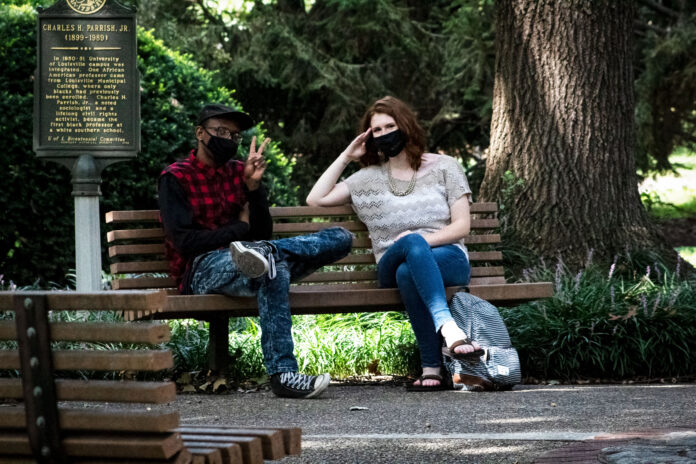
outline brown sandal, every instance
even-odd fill
[[[437,374],[432,374],[428,375],[421,375],[417,380],[411,383],[406,386],[406,390],[410,392],[429,391],[438,391],[449,390],[452,388],[448,385],[446,385],[444,380],[442,376]],[[441,383],[439,385],[431,386],[425,386],[422,384],[424,380],[437,380]],[[416,381],[420,381],[420,385],[415,385]]]
[[[466,338],[458,340],[454,342],[446,348],[442,348],[442,352],[444,355],[456,360],[463,361],[479,361],[480,357],[484,355],[485,351],[483,348],[480,348],[468,353],[456,353],[454,350],[456,347],[464,345],[471,345],[473,349],[472,339],[470,337],[466,337]]]

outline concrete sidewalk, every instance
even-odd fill
[[[402,386],[348,386],[332,385],[322,397],[311,400],[292,400],[275,398],[270,392],[236,393],[217,395],[179,395],[176,405],[180,409],[182,424],[208,424],[254,426],[297,426],[303,429],[302,456],[283,459],[284,464],[309,463],[507,463],[550,462],[542,456],[560,448],[568,448],[603,435],[624,433],[640,430],[678,430],[682,433],[696,432],[696,384],[673,384],[572,386],[518,386],[511,392],[473,393],[452,391],[419,393],[407,393]]]

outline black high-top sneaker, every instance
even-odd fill
[[[257,241],[253,242],[243,241],[233,241],[229,246],[232,257],[240,271],[247,276],[251,278],[256,278],[268,273],[270,279],[275,278],[276,274],[275,262],[273,254],[275,250],[271,244],[265,241]]]
[[[291,398],[311,398],[320,395],[328,386],[330,382],[330,376],[327,374],[321,374],[317,376],[312,376],[294,372],[284,372],[272,375],[270,381],[272,390],[276,396]]]

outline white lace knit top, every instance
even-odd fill
[[[361,221],[367,226],[373,246],[373,252],[378,262],[400,233],[407,230],[424,234],[431,233],[451,223],[450,206],[463,195],[467,195],[471,204],[471,193],[466,176],[460,164],[451,156],[425,153],[418,171],[414,190],[411,194],[400,197],[392,194],[389,188],[386,164],[368,166],[355,173],[343,181],[349,190],[353,207]],[[396,191],[405,191],[410,181],[394,178]],[[463,240],[455,244],[467,253]]]

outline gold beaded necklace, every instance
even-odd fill
[[[406,196],[413,192],[416,182],[416,177],[417,171],[414,171],[413,175],[406,190],[402,192],[398,191],[394,184],[394,179],[392,175],[391,165],[388,161],[387,163],[388,181],[388,185],[391,192],[393,194],[400,197],[402,196]]]

